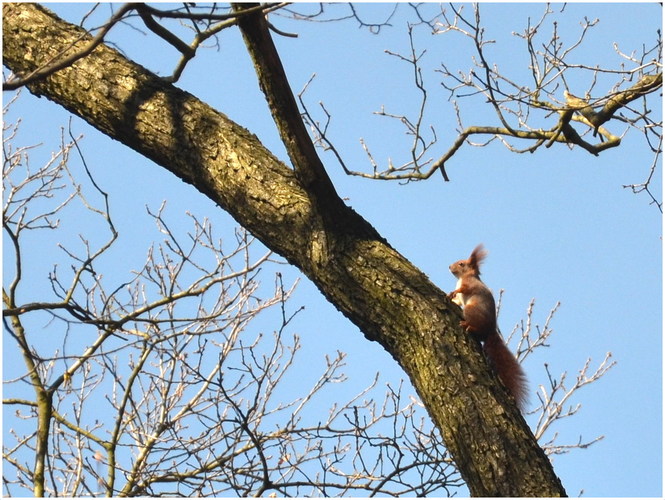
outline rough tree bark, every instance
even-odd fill
[[[162,166],[209,197],[268,246],[299,268],[315,283],[331,303],[359,327],[367,338],[380,343],[408,374],[439,430],[473,496],[563,496],[565,491],[516,406],[488,368],[478,348],[459,328],[459,310],[428,278],[389,245],[372,226],[339,199],[323,169],[307,167],[307,160],[295,158],[287,144],[295,169],[291,169],[274,157],[251,133],[186,92],[175,87],[103,44],[75,63],[29,85],[30,92],[56,102],[101,131]],[[3,4],[3,63],[15,73],[24,76],[52,60],[80,49],[91,39],[79,28],[65,22],[37,4]],[[242,24],[249,48],[271,42],[261,15],[248,17]]]

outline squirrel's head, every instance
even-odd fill
[[[460,260],[450,265],[449,268],[451,272],[455,277],[460,278],[467,275],[473,275],[477,277],[480,276],[480,264],[487,255],[487,251],[483,249],[483,244],[479,244],[472,252],[469,258],[464,260]]]
[[[449,265],[449,269],[455,277],[460,278],[465,274],[465,270],[468,268],[468,264],[467,260],[461,260]]]

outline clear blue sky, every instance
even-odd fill
[[[505,289],[500,321],[504,334],[524,317],[529,300],[536,298],[535,321],[541,326],[554,303],[562,303],[551,325],[555,331],[550,347],[528,361],[526,368],[533,391],[547,380],[542,363],[548,363],[554,375],[566,371],[572,380],[589,356],[594,369],[609,350],[618,364],[604,379],[580,391],[572,403],[583,404],[580,412],[557,427],[562,444],[604,435],[605,439],[589,448],[554,457],[554,466],[569,495],[602,496],[660,496],[662,492],[662,372],[661,213],[643,196],[635,195],[621,185],[642,182],[652,160],[641,136],[631,129],[620,147],[594,157],[577,149],[556,147],[518,156],[495,143],[486,148],[463,147],[447,165],[451,183],[444,183],[438,174],[427,181],[403,185],[345,176],[330,154],[322,156],[340,194],[394,246],[448,292],[455,282],[447,267],[482,241],[490,252],[484,268],[484,279],[493,290]],[[273,22],[283,30],[298,33],[299,38],[276,38],[293,89],[298,92],[315,72],[317,76],[306,96],[313,110],[321,100],[333,115],[331,135],[349,165],[356,170],[370,169],[358,138],[364,138],[378,161],[403,159],[411,144],[398,125],[371,114],[384,104],[389,112],[414,114],[418,103],[408,66],[385,54],[384,50],[407,51],[407,6],[403,6],[378,37],[348,21],[333,23],[298,23],[274,17]],[[116,217],[134,221],[124,234],[128,255],[144,256],[145,204],[155,208],[166,198],[170,216],[185,223],[185,209],[210,218],[219,229],[233,227],[233,221],[200,193],[153,164],[74,118],[73,129],[86,135],[82,144],[101,186],[116,197]],[[237,30],[222,33],[220,50],[203,51],[190,64],[178,84],[253,132],[279,157],[286,158]],[[317,360],[336,350],[346,351],[349,382],[338,389],[340,399],[362,387],[379,371],[383,383],[396,384],[404,375],[379,345],[371,344],[303,278],[292,304],[307,306],[296,323],[307,355]],[[626,53],[652,43],[661,24],[661,7],[656,3],[604,4],[570,4],[557,18],[562,43],[571,44],[579,35],[582,18],[601,19],[571,62],[618,66],[614,42]],[[471,67],[472,45],[458,36],[433,36],[417,30],[417,44],[428,51],[423,60],[424,79],[430,90],[428,122],[436,128],[439,139],[434,155],[444,152],[455,138],[455,115],[435,71],[441,63],[466,71]],[[540,19],[543,4],[483,4],[482,9],[488,37],[498,42],[489,49],[491,57],[507,75],[525,78],[526,53],[511,32],[524,30],[528,18]],[[11,113],[23,117],[25,143],[44,142],[43,155],[57,146],[59,126],[67,124],[68,114],[55,104],[24,94]],[[153,36],[145,37],[129,28],[119,27],[110,34],[130,56],[153,71],[167,74],[178,56]],[[480,101],[460,101],[466,125],[496,125],[495,114]],[[89,6],[52,4],[48,7],[75,24]],[[391,9],[381,4],[360,10],[370,20],[378,20]],[[570,79],[571,90],[582,95],[588,82]],[[608,125],[617,135],[625,131],[619,123]],[[660,169],[653,186],[660,196]],[[285,275],[292,280],[299,274],[293,269]]]

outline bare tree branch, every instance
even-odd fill
[[[584,365],[579,371],[574,384],[570,387],[566,386],[567,371],[562,372],[557,380],[551,373],[549,363],[544,363],[544,370],[549,382],[548,386],[540,385],[536,394],[540,404],[528,413],[538,415],[535,435],[548,455],[567,453],[576,449],[584,449],[603,439],[602,434],[588,441],[583,440],[581,435],[576,443],[568,444],[561,444],[559,434],[552,430],[560,420],[574,416],[583,405],[578,402],[574,407],[570,405],[570,401],[578,394],[580,389],[598,381],[611,369],[616,365],[616,361],[610,361],[613,354],[607,353],[604,359],[594,373],[588,374],[591,358],[587,359]],[[527,358],[532,357],[543,348],[551,347],[554,330],[550,324],[560,305],[559,301],[552,307],[541,328],[533,322],[535,299],[528,306],[526,319],[517,323],[507,338],[508,342],[517,337],[519,341],[516,354],[521,363]],[[551,431],[551,437],[546,441],[547,432]],[[500,310],[501,303],[500,299],[496,309]],[[498,297],[503,297],[503,289]]]
[[[545,35],[547,21],[555,14],[548,4],[540,20],[532,24],[530,19],[524,32],[512,34],[524,41],[532,83],[523,83],[504,72],[491,58],[491,48],[496,42],[486,38],[486,31],[481,18],[481,7],[475,4],[468,16],[464,6],[448,6],[432,19],[425,18],[419,6],[412,7],[420,22],[409,27],[411,55],[391,54],[412,65],[414,75],[414,88],[423,95],[414,120],[403,114],[392,114],[383,108],[376,114],[399,121],[409,136],[413,136],[410,159],[397,166],[391,160],[381,166],[362,139],[361,144],[368,156],[371,168],[367,171],[349,169],[338,153],[336,157],[347,174],[371,179],[407,181],[429,179],[438,169],[449,180],[445,167],[464,144],[483,147],[496,140],[515,153],[533,153],[540,148],[561,145],[579,148],[595,156],[609,149],[620,146],[622,138],[631,127],[642,133],[656,156],[653,164],[657,165],[661,150],[662,122],[654,119],[646,101],[662,87],[662,41],[659,33],[654,47],[644,47],[641,53],[628,55],[613,47],[622,62],[618,68],[578,64],[569,61],[584,44],[590,31],[596,27],[598,20],[583,19],[578,37],[565,47],[560,40],[555,21],[551,35]],[[427,99],[420,54],[414,49],[412,30],[419,27],[431,30],[435,35],[449,37],[457,35],[470,42],[474,51],[472,69],[466,72],[453,70],[443,62],[437,71],[442,77],[441,86],[448,91],[457,116],[458,134],[448,149],[436,159],[425,155],[437,141],[433,125],[425,126],[424,119]],[[461,114],[458,99],[480,97],[493,109],[497,123],[467,125]],[[569,88],[570,75],[580,73],[592,81],[582,97],[575,96]],[[617,77],[611,89],[594,98],[600,75]],[[317,141],[333,152],[337,151],[327,129],[317,131]],[[660,209],[660,203],[648,189],[650,174],[646,183],[629,185],[635,192],[646,191]],[[623,123],[629,127],[620,133],[612,131],[611,125]],[[488,138],[477,143],[472,139],[477,136]],[[311,114],[305,107],[305,114],[312,124]],[[526,146],[518,146],[515,142],[527,142]],[[640,102],[642,109],[634,108]]]

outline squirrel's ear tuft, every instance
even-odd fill
[[[484,248],[482,243],[475,247],[471,254],[469,258],[470,263],[475,267],[478,268],[481,262],[484,260],[488,253]]]

